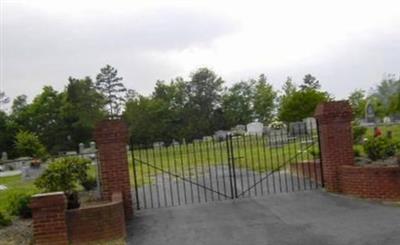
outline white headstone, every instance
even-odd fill
[[[3,161],[4,161],[8,160],[8,157],[7,152],[2,152],[1,159]]]
[[[83,143],[79,143],[79,152],[80,154],[84,153],[85,149],[85,147]]]
[[[262,123],[258,122],[253,122],[248,124],[247,125],[247,134],[250,135],[262,135],[263,133],[264,125]]]

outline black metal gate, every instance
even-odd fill
[[[322,170],[319,151],[319,138],[315,125],[301,124],[296,130],[274,129],[263,135],[243,135],[239,136],[227,135],[223,137],[206,137],[201,140],[195,140],[189,143],[183,142],[174,142],[167,146],[158,143],[151,146],[145,145],[135,146],[131,145],[130,154],[130,160],[132,164],[132,175],[135,192],[136,208],[156,208],[221,200],[242,198],[284,192],[291,192],[317,189],[323,185]]]

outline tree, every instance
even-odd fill
[[[138,98],[127,101],[124,114],[124,118],[127,122],[131,133],[133,137],[132,138],[135,144],[149,144],[158,141],[166,141],[171,140],[175,131],[171,132],[167,130],[172,125],[176,129],[181,128],[177,125],[171,124],[171,116],[168,109],[168,104],[159,99],[155,99],[150,97],[140,96]]]
[[[348,99],[353,111],[353,115],[358,118],[364,118],[365,116],[365,109],[367,101],[366,95],[364,90],[358,89],[354,91],[353,91],[348,98]]]
[[[25,156],[41,158],[45,157],[47,153],[45,148],[40,141],[38,137],[38,136],[33,133],[26,131],[20,131],[16,136],[15,143],[15,147],[17,152],[19,156]]]
[[[2,151],[3,152],[7,152],[9,157],[13,157],[16,156],[14,149],[14,139],[17,132],[17,126],[10,116],[9,116],[4,112],[0,110],[0,155]]]
[[[13,100],[12,109],[12,114],[15,115],[19,114],[20,113],[26,108],[28,104],[27,101],[27,96],[23,94],[18,96]]]
[[[122,82],[119,82],[124,78],[116,76],[118,75],[117,70],[109,65],[104,66],[106,67],[100,69],[100,73],[96,77],[96,87],[99,92],[105,97],[107,106],[108,108],[109,116],[113,117],[120,115],[122,106],[125,101],[125,95],[126,89]]]
[[[375,97],[380,100],[383,105],[387,110],[388,107],[390,102],[390,98],[395,95],[395,94],[400,92],[400,78],[396,80],[396,76],[393,74],[389,74],[382,80],[374,90],[372,96]]]
[[[105,115],[105,111],[103,110],[105,102],[104,97],[99,93],[97,91],[90,77],[86,77],[83,79],[77,79],[69,77],[69,82],[65,89],[63,105],[61,110],[63,121],[65,122],[70,140],[71,148],[82,142],[87,143],[92,139],[92,133],[97,122],[101,120]]]
[[[302,120],[304,118],[313,116],[315,110],[318,104],[322,102],[327,101],[331,99],[328,93],[320,90],[319,82],[315,78],[310,75],[306,75],[301,86],[300,85],[301,90],[294,90],[289,94],[282,96],[280,102],[280,106],[278,115],[280,120],[286,122],[293,122]]]
[[[250,80],[248,81],[242,81],[234,84],[229,88],[227,88],[222,98],[222,113],[225,119],[226,125],[229,128],[233,127],[239,124],[246,124],[252,121],[254,116],[253,103],[254,98],[255,94],[255,90],[256,80]]]
[[[213,120],[213,111],[221,106],[223,80],[212,71],[206,68],[201,68],[190,75],[191,80],[187,83],[186,90],[188,101],[185,105],[184,113],[185,135],[192,139],[201,137],[212,134],[217,128],[212,124]]]
[[[259,120],[260,121],[264,123],[268,123],[272,121],[273,112],[275,108],[275,102],[277,95],[276,90],[275,92],[271,84],[267,83],[266,77],[262,74],[257,82],[255,91],[254,100],[254,109],[255,115]]]
[[[61,150],[70,150],[71,145],[68,139],[68,134],[67,127],[61,112],[65,101],[65,93],[59,93],[50,86],[45,86],[40,94],[35,97],[32,103],[19,113],[14,119],[21,130],[29,131],[37,135],[41,141],[51,153],[56,153]]]
[[[300,89],[303,90],[311,89],[312,90],[319,90],[321,87],[318,80],[310,74],[307,74],[303,79],[303,83],[304,84],[300,85]]]

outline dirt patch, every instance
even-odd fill
[[[33,244],[32,239],[33,238],[32,233],[32,220],[30,219],[16,219],[18,220],[14,220],[13,224],[7,227],[1,228],[0,231],[0,240],[1,245],[28,245]]]

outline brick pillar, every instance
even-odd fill
[[[133,210],[131,194],[130,182],[127,151],[126,147],[128,143],[128,129],[126,124],[121,120],[104,120],[97,125],[94,136],[98,150],[98,153],[100,165],[100,172],[101,194],[103,199],[110,201],[112,200],[112,194],[115,192],[121,192],[123,197],[125,215],[126,219],[131,219],[133,215]]]
[[[319,131],[321,147],[321,154],[324,180],[326,190],[334,192],[340,192],[338,182],[339,166],[344,165],[354,165],[353,141],[351,124],[352,118],[352,109],[347,101],[333,101],[320,104],[316,109],[315,116],[319,124]]]
[[[34,240],[35,244],[40,245],[67,245],[68,241],[67,228],[65,216],[65,211],[67,207],[67,204],[65,196],[63,192],[56,192],[52,193],[37,194],[33,196],[31,201],[30,206],[32,210],[33,226],[33,232]]]

